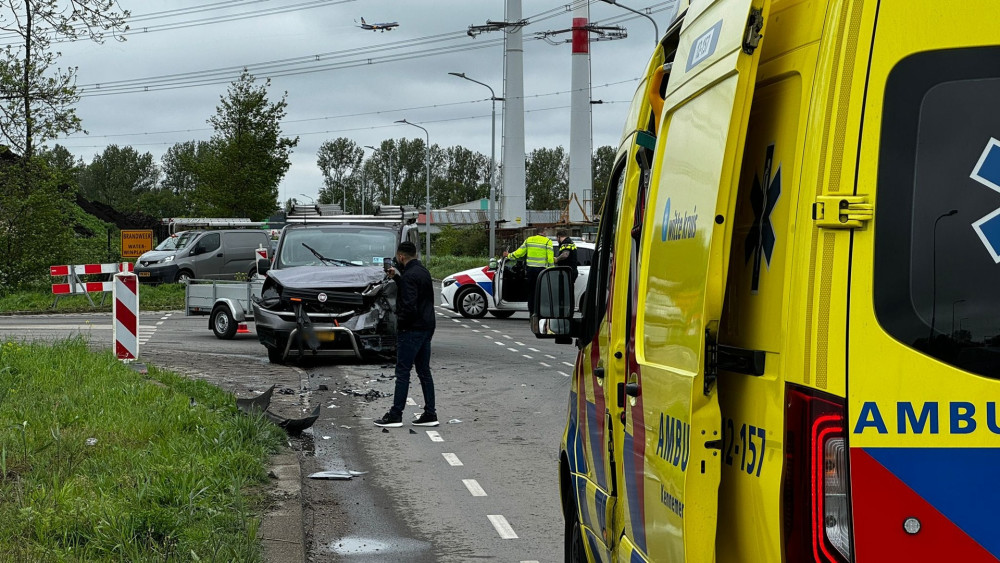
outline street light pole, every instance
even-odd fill
[[[955,338],[955,316],[956,308],[957,304],[962,303],[966,301],[966,299],[959,299],[953,301],[952,312],[952,321],[951,323],[952,327],[951,334],[952,338]]]
[[[431,216],[430,193],[430,152],[429,133],[427,129],[414,123],[408,121],[404,118],[395,122],[410,125],[419,128],[425,132],[426,140],[425,154],[426,168],[426,201],[425,205],[426,209],[425,213],[426,239],[426,259],[429,265],[431,254]]]
[[[936,314],[936,250],[937,246],[936,241],[936,233],[939,221],[944,218],[955,215],[958,212],[955,208],[949,211],[941,214],[935,219],[932,232],[932,313],[930,327],[929,345],[932,345],[935,332]]]
[[[655,41],[659,44],[660,36],[658,31],[658,27],[655,21],[652,17],[645,13],[623,5],[616,2],[616,0],[602,0],[603,2],[620,7],[621,8],[639,15],[645,17],[651,21],[654,27],[655,37]]]
[[[495,131],[496,121],[496,101],[502,101],[505,99],[496,97],[493,89],[488,84],[469,78],[463,73],[449,72],[449,74],[481,85],[487,87],[491,93],[492,113],[491,140],[491,155],[490,162],[488,216],[489,224],[489,255],[491,260],[495,258],[496,254],[495,250],[496,228],[495,203],[495,142],[496,136]]]
[[[366,144],[365,148],[369,148],[376,152],[380,152],[385,155],[386,155],[388,163],[388,183],[387,187],[388,197],[388,205],[392,205],[392,156],[390,152],[387,152],[373,146],[367,145]]]

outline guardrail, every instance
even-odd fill
[[[52,284],[52,293],[56,296],[52,308],[56,307],[60,298],[69,295],[85,295],[91,306],[96,306],[90,295],[91,292],[100,292],[104,294],[113,291],[113,275],[122,272],[133,272],[134,264],[130,262],[123,262],[119,263],[50,266],[50,277],[65,276],[65,283]],[[84,275],[108,275],[108,279],[104,281],[90,282],[84,282],[79,278]],[[101,303],[103,306],[106,295],[102,295]]]

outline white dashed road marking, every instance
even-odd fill
[[[523,346],[525,345],[521,342],[519,342],[515,341],[515,344],[519,346]]]
[[[495,343],[496,344],[502,346],[504,345],[503,342],[498,341],[494,341]]]
[[[516,539],[518,537],[504,516],[500,515],[488,515],[488,518],[502,539]]]
[[[559,374],[565,377],[570,377],[570,375],[564,372],[561,372],[560,370]]]
[[[469,491],[474,497],[483,497],[487,496],[487,494],[477,481],[474,479],[463,479],[463,483]]]
[[[436,442],[443,442],[444,440],[437,431],[426,431],[427,434],[431,441]]]
[[[562,364],[567,366],[570,367],[574,367],[574,364],[566,362],[562,362]]]
[[[546,354],[546,357],[550,359],[556,359],[556,357],[551,355]]]
[[[514,352],[518,352],[518,350],[514,348],[507,348],[509,351]]]
[[[503,337],[508,339],[512,339],[512,337],[508,335],[503,335]]]
[[[541,352],[537,349],[533,348],[528,348],[530,351],[538,353]]]
[[[544,362],[539,362],[542,366],[547,368],[551,368],[551,365],[548,364]]]
[[[528,359],[533,359],[532,356],[525,354],[523,354],[523,358],[524,357]]]
[[[458,458],[456,454],[452,453],[441,453],[450,466],[456,467],[459,466],[464,466],[463,462]]]

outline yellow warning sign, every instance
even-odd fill
[[[121,256],[124,258],[137,258],[146,252],[152,250],[153,246],[153,230],[121,230]]]

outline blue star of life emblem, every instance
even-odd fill
[[[772,178],[771,173],[774,151],[774,144],[767,146],[762,178],[755,175],[750,196],[750,200],[754,214],[754,221],[745,240],[745,260],[748,264],[753,259],[753,271],[751,281],[751,292],[756,294],[759,289],[761,270],[761,266],[764,261],[770,266],[776,241],[776,236],[771,219],[772,213],[779,199],[781,191],[781,169],[779,165]]]

